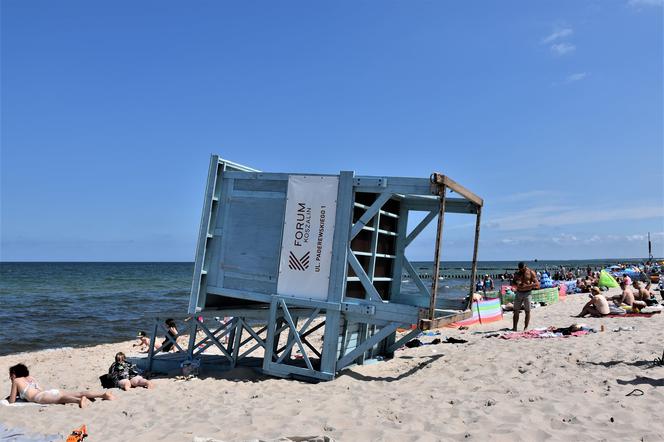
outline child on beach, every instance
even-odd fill
[[[150,340],[147,335],[145,331],[139,331],[137,337],[139,341],[137,343],[133,344],[133,347],[139,347],[139,351],[142,352],[147,352],[149,348],[150,344]]]
[[[114,396],[109,392],[95,392],[85,391],[75,392],[61,391],[57,389],[43,390],[34,378],[30,376],[28,368],[23,364],[17,364],[9,368],[9,376],[11,380],[11,389],[8,401],[10,403],[15,403],[18,398],[30,402],[41,404],[58,404],[77,403],[81,409],[90,404],[90,399],[95,399],[100,398],[104,400],[113,400]]]
[[[108,374],[117,388],[120,388],[126,391],[134,387],[142,387],[150,389],[154,388],[154,384],[140,375],[135,365],[126,361],[126,355],[122,352],[118,352],[115,356],[115,361],[109,369]]]

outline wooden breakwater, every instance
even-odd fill
[[[470,273],[459,273],[449,274],[445,273],[440,275],[440,279],[470,279]],[[419,279],[432,279],[434,274],[425,272],[423,273],[418,273]],[[503,274],[488,273],[489,277],[495,280],[499,280]],[[482,274],[481,272],[478,272],[478,278],[483,278],[487,273]],[[403,275],[401,280],[409,279],[409,275]]]

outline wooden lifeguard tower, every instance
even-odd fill
[[[449,212],[476,215],[476,223],[471,282],[475,279],[482,199],[445,175],[435,173],[426,178],[375,176],[355,176],[353,172],[344,171],[337,175],[266,173],[228,161],[213,154],[210,163],[197,248],[193,281],[188,312],[191,326],[188,348],[181,354],[191,360],[201,357],[213,345],[221,355],[217,360],[231,368],[241,364],[262,348],[261,370],[266,374],[283,377],[299,377],[314,380],[330,380],[345,367],[381,355],[388,356],[420,331],[471,317],[470,309],[458,311],[436,308],[444,215]],[[433,245],[434,275],[430,286],[425,285],[404,254],[408,246],[433,219],[437,219],[437,239]],[[401,286],[404,270],[420,290],[417,294],[401,293]],[[427,214],[412,231],[407,231],[409,214],[416,211]],[[322,345],[316,346],[308,339],[312,333],[323,331]],[[396,330],[400,327],[413,330],[396,340]],[[232,318],[225,322],[209,320],[216,317]],[[150,351],[150,366],[155,355]],[[197,332],[204,336],[199,342]]]

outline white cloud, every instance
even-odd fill
[[[550,48],[552,52],[559,56],[561,56],[572,52],[575,51],[576,47],[575,45],[563,42],[551,45]]]
[[[588,72],[581,72],[579,73],[575,73],[570,75],[566,77],[565,82],[566,83],[570,83],[579,81],[584,79],[588,76]]]
[[[633,220],[657,218],[663,218],[664,207],[647,204],[640,207],[633,206],[628,209],[609,207],[591,207],[555,206],[555,205],[535,207],[498,217],[489,219],[497,230],[509,231],[529,229],[541,227],[550,227],[622,220]]]
[[[550,34],[541,40],[541,44],[545,45],[549,45],[550,50],[556,55],[561,56],[575,51],[576,47],[575,45],[565,40],[572,36],[574,32],[571,27],[565,27],[563,28],[557,28]]]
[[[664,6],[664,0],[629,0],[628,3],[629,6],[632,7],[653,6]]]
[[[572,243],[578,241],[578,239],[575,235],[563,233],[555,237],[551,237],[551,241],[557,244],[565,244]]]
[[[501,196],[493,199],[494,202],[506,203],[526,201],[527,200],[538,200],[544,198],[549,198],[557,195],[556,193],[551,191],[537,190],[530,191],[510,194],[511,195]]]
[[[573,28],[561,28],[556,30],[542,40],[542,44],[548,44],[553,42],[559,39],[565,38],[573,34]]]
[[[551,237],[543,236],[534,236],[530,235],[505,237],[497,240],[497,243],[507,246],[534,244],[541,244],[570,245],[574,244],[585,245],[601,243],[608,244],[623,244],[627,242],[647,242],[647,235],[639,234],[630,234],[618,235],[614,234],[600,235],[595,234],[591,236],[587,236],[583,234],[561,233]],[[650,236],[662,236],[659,232]]]

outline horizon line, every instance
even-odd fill
[[[195,261],[151,261],[153,260],[139,261],[109,260],[110,261],[92,260],[27,260],[0,260],[0,264],[9,263],[73,263],[103,263],[146,264],[195,264]],[[528,263],[551,261],[618,261],[622,260],[627,261],[646,261],[651,258],[637,257],[616,257],[608,258],[605,257],[601,258],[563,258],[553,259],[549,258],[545,259],[503,259],[497,260],[493,259],[479,260],[476,262],[517,262],[522,261]],[[472,260],[442,260],[439,262],[472,262]],[[412,260],[412,262],[435,262],[432,260]],[[653,257],[651,260],[656,261],[664,260],[664,257]]]

